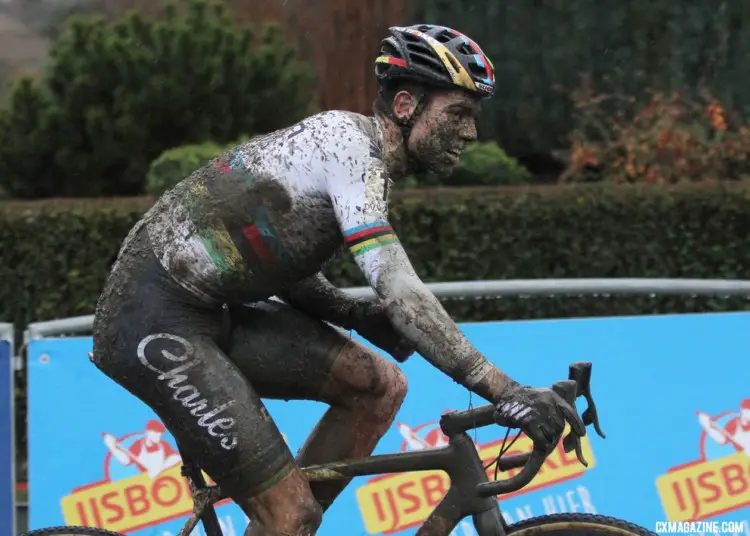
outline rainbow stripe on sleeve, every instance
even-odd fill
[[[354,255],[358,256],[377,248],[398,242],[398,240],[391,226],[385,220],[359,226],[349,229],[344,232],[345,243]]]

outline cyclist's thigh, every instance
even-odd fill
[[[266,301],[244,308],[232,316],[235,324],[228,354],[263,398],[308,399],[338,404],[348,395],[375,395],[385,388],[386,383],[400,375],[396,366],[375,352],[360,344],[349,335],[287,304],[275,301]]]
[[[94,337],[94,362],[101,370],[152,408],[174,436],[181,451],[189,455],[217,482],[233,496],[247,497],[262,492],[294,469],[293,457],[257,394],[238,368],[224,355],[217,343],[220,331],[220,309],[198,308],[182,296],[154,257],[147,255],[127,268],[127,273],[114,275],[98,304]]]

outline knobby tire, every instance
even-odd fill
[[[576,513],[564,513],[545,515],[531,518],[509,525],[507,529],[508,536],[656,536],[655,533],[632,523],[619,519],[603,515]]]
[[[59,527],[54,527],[31,530],[22,534],[22,536],[124,536],[122,534],[98,528],[78,526],[57,526]]]

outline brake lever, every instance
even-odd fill
[[[582,419],[585,426],[593,424],[596,432],[601,438],[607,438],[601,429],[598,417],[598,413],[596,407],[591,391],[590,383],[592,366],[590,362],[578,362],[569,366],[569,379],[575,381],[578,387],[576,397],[580,396],[584,396],[588,406],[582,415]]]
[[[575,409],[575,400],[580,390],[580,384],[574,379],[556,382],[551,389],[567,402]],[[575,432],[572,428],[570,432],[563,440],[563,445],[565,452],[569,452],[574,449],[579,462],[588,468],[588,463],[583,456],[580,437]]]

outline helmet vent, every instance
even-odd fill
[[[401,36],[403,40],[411,44],[412,43],[421,43],[423,42],[421,38],[413,35],[409,33],[402,33]]]
[[[486,70],[478,64],[473,61],[469,63],[470,70],[472,74],[479,75],[485,75],[486,77]]]
[[[461,70],[461,66],[457,61],[452,54],[447,54],[446,56],[456,71],[460,71]]]
[[[431,70],[435,70],[442,71],[444,66],[441,63],[431,56],[418,53],[410,54],[410,60],[413,64],[422,66],[427,68]]]
[[[384,55],[398,58],[402,58],[402,54],[398,47],[391,42],[385,41],[381,49],[381,55]]]
[[[428,57],[432,57],[433,55],[432,49],[428,45],[421,41],[412,44],[410,43],[407,47],[408,52],[409,50],[410,55],[419,54],[424,55]]]
[[[444,30],[439,33],[439,34],[435,36],[436,40],[437,40],[442,43],[446,43],[452,40],[455,36],[449,30],[445,29]]]

